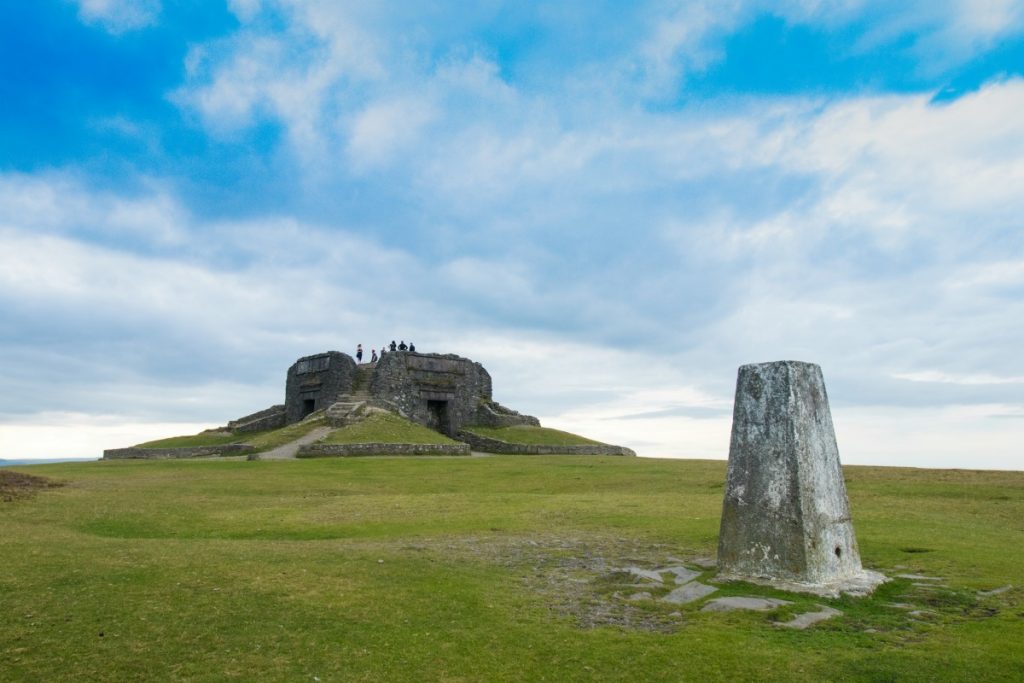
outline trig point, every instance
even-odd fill
[[[738,374],[726,487],[718,547],[719,578],[745,580],[826,595],[870,593],[886,577],[863,569],[852,523],[821,367],[811,363],[782,361],[741,366]]]

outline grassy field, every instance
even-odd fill
[[[499,428],[494,428],[475,426],[466,428],[467,431],[486,437],[517,444],[542,445],[560,446],[565,445],[599,444],[599,442],[574,434],[554,429],[527,425]]]
[[[514,681],[533,680],[983,681],[1022,680],[1024,650],[1024,473],[846,468],[852,509],[865,564],[888,574],[917,573],[945,579],[938,587],[898,578],[867,599],[820,600],[742,584],[723,585],[719,594],[776,595],[798,603],[775,613],[711,613],[649,601],[623,601],[620,566],[653,567],[714,554],[726,463],[625,458],[515,456],[470,458],[382,458],[273,461],[116,461],[17,468],[65,483],[0,503],[0,680]],[[802,632],[779,628],[773,622],[817,604],[829,604],[845,614]],[[1007,585],[1016,586],[995,596],[977,593]]]

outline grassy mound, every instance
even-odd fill
[[[500,428],[493,428],[476,426],[467,428],[464,430],[478,435],[514,444],[562,446],[569,445],[598,445],[602,443],[574,434],[554,429],[525,425]]]
[[[430,429],[411,422],[391,413],[375,412],[360,422],[334,430],[320,443],[331,444],[379,443],[400,444],[454,444],[458,442]]]

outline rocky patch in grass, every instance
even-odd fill
[[[10,502],[28,497],[43,489],[61,487],[63,483],[43,477],[25,474],[9,470],[0,469],[0,502]]]
[[[667,545],[632,542],[626,539],[568,538],[549,537],[529,539],[466,539],[448,544],[447,553],[466,554],[509,568],[520,575],[523,586],[540,594],[553,613],[572,618],[583,629],[611,626],[640,631],[674,632],[699,619],[716,618],[715,612],[732,611],[766,612],[765,625],[795,629],[826,627],[905,640],[938,624],[989,618],[1014,604],[1012,587],[995,593],[945,587],[943,579],[916,574],[898,578],[871,597],[834,599],[829,606],[804,594],[786,594],[786,600],[771,596],[780,594],[750,584],[712,582],[715,572],[713,561]]]

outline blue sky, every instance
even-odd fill
[[[662,457],[726,457],[736,368],[749,362],[794,358],[822,364],[845,463],[1021,469],[1024,417],[1024,3],[1010,0],[874,2],[866,0],[402,3],[236,0],[41,0],[0,7],[0,458],[98,455],[101,449],[219,424],[282,400],[285,368],[300,355],[411,338],[421,350],[458,353],[483,362],[494,375],[496,399],[543,421]]]

